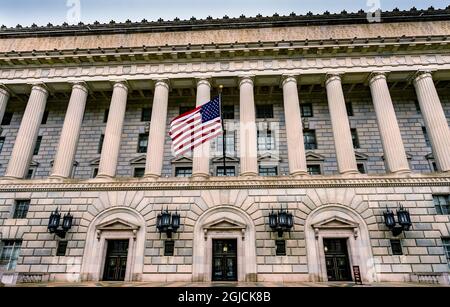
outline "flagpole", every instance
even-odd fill
[[[223,135],[222,140],[223,145],[222,143],[223,151],[222,149],[223,159],[223,167],[224,173],[223,171],[224,176],[227,176],[226,165],[226,132],[224,122],[223,114],[222,97],[222,93],[223,85],[219,85],[219,101],[221,109],[221,119]]]

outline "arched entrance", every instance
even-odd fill
[[[218,206],[208,210],[202,214],[196,223],[194,228],[193,261],[193,281],[208,281],[217,280],[230,281],[234,280],[239,281],[257,281],[256,266],[255,228],[251,218],[242,210],[238,208],[229,206]]]
[[[337,281],[354,280],[352,266],[358,266],[360,270],[362,281],[369,282],[375,281],[376,277],[368,230],[364,219],[356,212],[351,208],[341,205],[326,205],[318,208],[311,212],[306,220],[305,231],[309,274],[312,281]]]
[[[145,241],[145,222],[142,216],[137,212],[132,209],[125,207],[116,207],[105,210],[95,217],[89,226],[87,234],[86,243],[81,271],[81,279],[90,281],[109,280],[140,281],[143,269],[143,260]]]

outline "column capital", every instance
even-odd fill
[[[296,85],[298,82],[298,75],[284,74],[281,77],[281,85],[282,87],[286,84],[290,82],[294,82]]]
[[[7,87],[3,84],[0,84],[0,92],[2,95],[6,95],[8,97],[10,96],[10,92]]]
[[[154,82],[154,86],[155,88],[159,86],[162,86],[168,89],[170,88],[170,80],[167,78],[161,78],[159,79],[155,79]]]
[[[325,76],[325,84],[326,86],[329,82],[336,81],[341,81],[342,75],[344,75],[344,72],[327,72]]]
[[[78,89],[82,90],[87,93],[88,93],[89,90],[86,82],[76,80],[78,81],[70,81],[68,82],[72,85],[72,89]]]
[[[374,71],[372,72],[371,72],[368,78],[368,81],[369,85],[373,82],[380,79],[387,79],[387,74],[388,76],[389,71]]]
[[[30,83],[29,85],[33,86],[32,87],[31,91],[35,90],[43,92],[44,94],[48,96],[49,92],[49,90],[45,83],[39,82],[35,82],[37,83]]]
[[[254,77],[256,76],[252,75],[241,75],[243,76],[239,76],[239,87],[246,83],[248,83],[252,85],[253,85],[254,81]]]
[[[432,78],[432,75],[433,71],[429,70],[419,70],[415,72],[412,78],[412,79],[414,83],[422,79],[427,78]]]
[[[197,87],[201,85],[206,85],[210,87],[211,89],[211,77],[207,76],[208,77],[197,77],[195,78],[196,82],[196,85]]]
[[[113,88],[119,87],[122,88],[128,92],[129,88],[129,85],[127,81],[122,79],[118,80],[111,80],[111,82],[115,83],[113,84]]]

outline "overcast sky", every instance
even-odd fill
[[[394,1],[380,0],[224,0],[220,1],[210,0],[195,0],[191,1],[183,0],[0,0],[0,23],[9,26],[21,25],[26,26],[33,24],[44,25],[50,22],[56,25],[65,22],[72,24],[80,22],[91,23],[97,20],[101,22],[108,22],[113,19],[117,22],[128,20],[139,21],[145,18],[150,21],[160,18],[171,20],[175,18],[188,19],[193,16],[199,19],[209,15],[215,18],[224,16],[237,17],[243,14],[247,16],[254,16],[260,13],[265,16],[272,15],[276,12],[282,15],[294,12],[300,14],[308,12],[321,13],[327,10],[331,12],[339,12],[344,9],[348,11],[357,11],[361,9],[368,11],[379,6],[384,11],[398,7],[402,9],[408,9],[414,6],[418,8],[427,8],[431,6],[438,8],[443,8],[450,5],[450,1],[438,0],[419,1],[415,0],[398,0]]]

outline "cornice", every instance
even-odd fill
[[[397,54],[414,54],[447,53],[450,49],[448,37],[440,35],[438,36],[416,37],[388,37],[368,38],[313,40],[291,41],[255,42],[240,43],[188,45],[167,46],[155,46],[123,47],[115,48],[48,50],[40,51],[31,50],[27,51],[11,51],[0,53],[0,66],[5,68],[14,66],[21,67],[40,66],[79,65],[141,63],[181,62],[191,62],[223,59],[221,60],[240,59],[244,60],[259,59],[288,58],[307,58],[343,56],[356,56],[360,55],[371,56],[383,56]]]
[[[442,186],[446,187],[450,186],[450,175],[434,176],[419,175],[416,177],[393,177],[389,176],[350,178],[335,177],[325,178],[304,178],[298,179],[290,177],[262,178],[263,177],[247,178],[241,178],[237,177],[224,180],[220,178],[213,178],[203,181],[196,181],[184,178],[179,180],[171,178],[170,179],[162,178],[156,180],[149,180],[145,179],[137,180],[120,180],[104,182],[93,180],[76,182],[70,181],[58,183],[43,181],[31,181],[13,182],[3,181],[0,185],[0,193],[11,192],[74,191],[116,191],[139,190],[209,190],[232,189],[272,189],[323,188],[362,188],[397,187],[423,187]]]
[[[331,13],[327,11],[322,14],[313,14],[311,11],[304,15],[299,15],[292,13],[287,16],[281,16],[276,13],[272,16],[268,16],[264,17],[259,14],[254,17],[247,17],[243,15],[237,18],[226,17],[214,19],[210,16],[205,19],[197,19],[194,17],[188,20],[181,20],[176,18],[172,21],[165,21],[161,19],[157,21],[148,21],[144,19],[140,22],[133,22],[129,20],[122,23],[116,23],[113,19],[108,23],[102,24],[98,22],[91,24],[85,24],[81,22],[77,25],[69,25],[65,23],[59,26],[55,26],[49,23],[47,26],[40,27],[34,24],[29,27],[25,27],[18,25],[14,28],[8,28],[5,26],[0,27],[0,38],[19,38],[23,37],[88,35],[140,33],[159,32],[192,31],[218,29],[236,29],[272,27],[327,25],[367,24],[371,22],[367,19],[367,15],[372,13],[361,10],[354,13],[349,13],[345,11],[338,13]],[[398,8],[391,11],[381,12],[381,23],[433,21],[450,20],[450,7],[443,9],[435,9],[431,7],[425,10],[419,10],[415,8],[408,10],[400,11]]]

